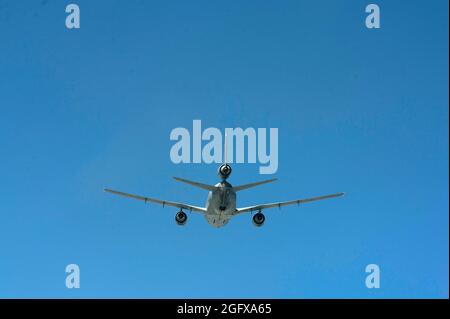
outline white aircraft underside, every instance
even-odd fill
[[[228,223],[228,222],[236,213],[236,194],[231,185],[226,182],[215,184],[215,187],[218,189],[209,192],[206,207],[205,217],[209,224],[215,227],[220,227]]]

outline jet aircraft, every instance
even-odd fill
[[[220,182],[214,185],[209,185],[181,178],[174,177],[175,180],[209,191],[206,204],[206,207],[195,206],[187,204],[147,197],[130,194],[106,188],[105,191],[113,194],[140,200],[146,203],[152,203],[161,204],[164,206],[171,206],[180,209],[175,216],[175,220],[178,225],[185,225],[187,221],[188,217],[185,211],[193,212],[203,214],[209,224],[214,227],[221,227],[227,224],[232,217],[246,213],[255,213],[252,217],[253,224],[258,227],[263,225],[265,221],[265,217],[262,211],[271,208],[304,203],[343,196],[343,192],[316,197],[287,201],[262,204],[239,208],[236,205],[236,194],[243,190],[275,181],[275,178],[238,186],[232,186],[227,180],[232,171],[231,166],[227,163],[226,146],[225,144],[224,163],[218,167],[218,174],[221,180]]]

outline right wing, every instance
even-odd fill
[[[136,195],[126,193],[109,189],[104,189],[104,191],[117,195],[127,197],[144,201],[145,203],[149,202],[170,206],[176,207],[181,209],[185,209],[191,211],[199,212],[204,213],[206,212],[206,208],[194,206],[186,204],[168,201],[156,199],[154,198],[144,197]]]
[[[311,198],[295,200],[289,201],[258,205],[242,208],[237,208],[236,210],[236,214],[238,214],[248,212],[258,211],[263,209],[267,209],[269,208],[286,206],[288,205],[304,203],[309,202],[326,199],[336,197],[342,196],[345,194],[343,193],[338,193],[334,194],[326,195],[323,196]]]

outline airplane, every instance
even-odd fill
[[[277,180],[276,178],[233,187],[227,180],[232,171],[231,167],[227,162],[226,142],[227,138],[225,136],[224,159],[223,163],[218,167],[218,175],[222,181],[214,185],[209,185],[181,178],[174,177],[175,180],[181,182],[209,191],[206,204],[206,207],[202,207],[181,203],[140,196],[105,188],[104,191],[117,195],[152,203],[162,204],[163,206],[171,206],[181,209],[176,213],[175,218],[176,223],[181,226],[186,224],[188,217],[184,210],[203,214],[209,224],[214,227],[219,228],[227,224],[232,217],[248,212],[252,213],[252,220],[254,225],[258,227],[262,226],[265,221],[265,216],[262,212],[262,210],[276,207],[280,208],[288,205],[299,204],[342,196],[346,193],[342,192],[316,197],[264,204],[255,205],[241,208],[236,208],[236,193],[250,188],[272,182]]]

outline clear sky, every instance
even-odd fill
[[[375,1],[381,7],[381,29],[366,29],[365,22],[367,1],[75,1],[81,8],[81,29],[68,31],[65,26],[65,1],[1,1],[0,11],[0,297],[176,297],[373,298],[448,298],[449,267],[448,34],[448,1]],[[173,220],[177,209],[148,204],[103,193],[104,187],[203,206],[207,192],[173,181],[172,175],[212,184],[217,182],[217,164],[174,164],[170,159],[170,131],[178,126],[192,130],[192,120],[201,119],[203,127],[279,128],[279,169],[275,175],[259,175],[258,164],[234,164],[230,183],[238,185],[276,176],[280,181],[238,193],[238,206],[293,199],[345,191],[346,197],[342,198],[266,211],[266,224],[260,228],[253,227],[250,214],[238,216],[222,229],[212,228],[201,215],[190,215],[186,227],[178,227]],[[65,288],[65,266],[74,262],[81,267],[81,289]],[[381,268],[381,289],[365,288],[365,266],[374,263]]]

